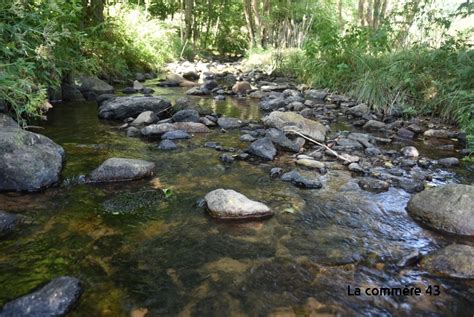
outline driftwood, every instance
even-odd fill
[[[290,128],[283,128],[284,132],[285,132],[297,135],[309,141],[326,149],[327,150],[337,158],[347,163],[351,163],[351,161],[340,155],[335,151],[326,145],[315,140],[297,131],[293,130]]]

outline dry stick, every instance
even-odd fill
[[[284,127],[284,131],[286,132],[295,134],[304,138],[322,147],[323,147],[339,159],[344,161],[350,163],[351,161],[338,154],[338,153],[333,150],[326,145],[315,140],[297,131],[290,129],[285,129]]]

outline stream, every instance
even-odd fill
[[[195,134],[192,139],[177,141],[178,150],[162,151],[157,148],[157,141],[126,137],[118,128],[122,123],[99,121],[96,102],[75,102],[55,105],[38,131],[64,147],[67,159],[61,186],[32,194],[0,193],[0,209],[24,215],[26,225],[0,243],[0,307],[6,302],[29,292],[46,281],[61,275],[75,276],[81,280],[84,292],[78,304],[67,316],[184,316],[308,316],[312,313],[346,316],[358,315],[389,316],[471,316],[474,309],[474,282],[432,276],[418,268],[415,258],[457,240],[424,228],[404,211],[411,194],[393,186],[386,192],[377,194],[361,190],[348,170],[330,170],[320,178],[324,188],[308,191],[270,177],[270,170],[277,166],[287,171],[294,167],[291,153],[282,153],[272,162],[236,161],[228,165],[219,160],[220,152],[202,145],[211,141],[226,147],[245,149],[249,144],[239,141],[241,133],[238,129],[223,133],[217,127],[209,133]],[[268,220],[228,222],[212,219],[198,203],[199,199],[216,188],[230,188],[271,207],[276,215]],[[130,182],[105,184],[84,184],[77,180],[111,157],[143,159],[157,164],[154,178]],[[225,116],[257,121],[262,117],[257,100],[226,97],[224,101],[193,97],[198,102]],[[363,289],[386,287],[419,287],[424,291],[421,296],[349,296],[347,287]],[[433,186],[449,182],[472,183],[473,175],[462,166],[456,169],[433,171]],[[173,100],[184,95],[185,88],[156,88],[155,94]],[[415,145],[423,155],[436,159],[439,151],[417,140]],[[332,131],[355,129],[341,120],[332,125]],[[425,294],[426,288],[439,285],[439,296]],[[168,198],[157,194],[158,189],[168,189],[171,194]],[[402,147],[402,143],[386,145],[397,150]],[[462,243],[474,245],[467,237]]]

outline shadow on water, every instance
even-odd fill
[[[349,315],[406,315],[461,316],[472,314],[474,285],[470,282],[431,277],[413,265],[401,269],[397,264],[405,255],[418,252],[423,254],[452,241],[417,225],[404,211],[409,194],[394,188],[382,195],[361,191],[346,171],[332,171],[323,177],[324,187],[317,191],[304,191],[269,177],[269,171],[274,165],[267,163],[259,165],[238,161],[227,167],[218,160],[220,152],[201,146],[208,141],[216,141],[226,146],[244,148],[237,131],[222,134],[217,129],[207,135],[197,135],[190,140],[178,142],[179,150],[163,153],[155,148],[157,142],[125,137],[118,129],[119,123],[99,122],[95,103],[83,102],[56,105],[41,131],[66,149],[67,160],[63,175],[67,179],[88,173],[106,159],[114,156],[145,159],[156,163],[157,169],[154,179],[104,185],[69,185],[35,194],[0,194],[0,206],[5,210],[23,214],[27,220],[21,229],[0,243],[0,305],[59,275],[72,275],[81,279],[85,289],[80,303],[69,316],[125,316],[146,310],[153,316],[226,316],[241,315],[260,316],[291,313],[304,316],[312,313]],[[195,202],[208,192],[219,187],[234,189],[254,199],[267,203],[277,213],[273,218],[260,222],[218,222],[210,218]],[[348,296],[346,287],[393,287],[416,286],[424,288],[434,284],[441,285],[442,294],[437,297],[390,297]],[[258,121],[260,115],[256,101],[228,99],[224,101],[196,98],[199,102],[224,115]],[[158,88],[156,93],[172,99],[182,96],[185,89]],[[163,188],[171,188],[174,194],[166,199],[161,192]]]

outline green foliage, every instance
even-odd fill
[[[41,117],[42,107],[46,99],[46,88],[58,88],[62,80],[71,72],[96,74],[107,76],[123,77],[135,70],[156,70],[177,55],[180,48],[179,40],[174,29],[157,20],[148,20],[142,11],[116,6],[114,15],[107,17],[103,23],[92,25],[84,15],[84,2],[80,0],[63,1],[55,0],[42,0],[38,1],[0,1],[0,46],[0,100],[4,101],[16,115],[19,123],[26,123],[25,119]]]

